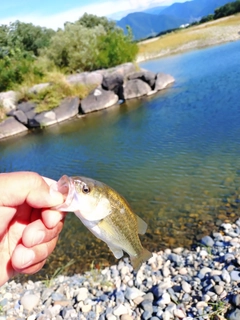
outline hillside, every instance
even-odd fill
[[[134,39],[138,40],[153,36],[154,36],[165,30],[178,28],[181,24],[186,23],[184,19],[173,17],[166,15],[155,15],[147,13],[141,12],[136,12],[128,15],[117,22],[117,25],[122,28],[126,31],[126,27],[128,24],[131,28],[134,36]]]

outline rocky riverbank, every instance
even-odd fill
[[[132,63],[127,63],[111,69],[80,73],[66,77],[66,81],[71,84],[78,84],[95,87],[88,96],[81,100],[77,97],[68,97],[63,100],[60,105],[51,110],[38,113],[36,104],[30,101],[24,102],[17,100],[18,93],[13,91],[0,93],[0,105],[8,117],[0,123],[0,139],[21,133],[25,133],[29,130],[36,128],[40,128],[56,124],[74,117],[83,115],[103,109],[111,107],[127,100],[155,94],[156,92],[165,88],[175,80],[171,75],[160,73],[155,73],[145,70],[136,70],[136,66]],[[28,90],[31,92],[36,93],[51,85],[50,83],[36,85]]]
[[[153,254],[153,256],[135,275],[127,257],[116,265],[100,270],[92,270],[83,274],[77,274],[71,277],[62,275],[50,281],[42,282],[35,282],[29,281],[23,284],[11,281],[0,288],[0,320],[26,319],[30,320],[61,319],[102,319],[113,320],[150,319],[155,320],[159,319],[168,320],[188,319],[240,320],[240,218],[234,224],[226,223],[222,224],[219,230],[203,238],[197,246],[192,250],[182,248],[168,249]]]

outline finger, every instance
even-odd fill
[[[20,205],[26,201],[30,205],[35,208],[51,207],[59,205],[63,203],[63,198],[62,193],[52,190],[50,194],[50,189],[48,184],[39,174],[32,172],[15,172],[11,173],[4,173],[0,174],[0,190],[2,190],[1,197],[1,201],[2,205],[11,207]]]
[[[33,222],[32,222],[24,229],[22,237],[22,243],[25,247],[29,248],[33,247],[42,243],[46,243],[52,240],[57,237],[60,233],[63,227],[63,222],[61,219],[56,225],[56,226],[50,229],[46,227],[41,219],[39,219]]]
[[[56,245],[57,241],[57,237],[48,242],[38,245],[31,248],[27,248],[21,244],[18,245],[15,249],[13,253],[11,261],[12,261],[12,267],[19,273],[27,273],[29,274],[37,272],[44,264],[47,258],[52,252],[54,249]]]
[[[42,218],[43,222],[47,228],[53,228],[57,226],[57,225],[60,221],[64,221],[64,217],[65,218],[67,213],[66,212],[62,212],[55,210],[46,209],[42,211]]]

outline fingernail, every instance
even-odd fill
[[[35,255],[34,251],[27,249],[25,249],[22,255],[21,260],[21,268],[24,268],[30,265],[33,261],[35,257]]]
[[[44,241],[45,236],[45,232],[41,230],[40,230],[36,232],[33,237],[32,242],[32,246],[42,243],[43,239]]]

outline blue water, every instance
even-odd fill
[[[190,222],[195,229],[189,237],[190,241],[196,232],[200,232],[201,226],[193,223],[197,221],[207,221],[210,226],[220,216],[223,203],[234,201],[240,191],[240,41],[141,63],[141,67],[157,72],[164,72],[173,75],[176,80],[174,84],[152,97],[136,100],[56,126],[0,142],[0,171],[33,170],[51,178],[58,179],[64,174],[89,176],[101,180],[115,188],[127,198],[136,212],[148,222],[150,228],[148,235],[144,240],[150,249],[161,249],[163,245],[168,245],[169,237],[174,238],[174,245],[185,245],[190,231],[186,227]],[[74,217],[69,215],[66,222],[59,246],[54,257],[54,262],[66,255],[72,258],[93,256],[97,259],[109,259],[109,255],[93,248],[100,245]],[[73,243],[74,249],[68,243]]]

